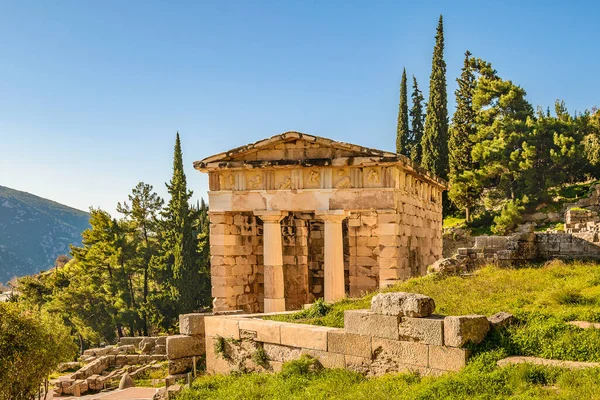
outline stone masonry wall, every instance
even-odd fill
[[[309,295],[308,274],[308,256],[309,252],[308,245],[308,221],[312,214],[306,213],[291,213],[281,221],[282,229],[282,246],[286,309],[299,309],[308,302]]]
[[[424,375],[438,375],[448,371],[457,371],[464,367],[470,354],[466,347],[470,342],[477,343],[483,341],[491,326],[486,317],[478,315],[451,317],[445,317],[428,313],[409,317],[401,313],[391,313],[386,307],[374,309],[373,304],[371,310],[346,310],[343,329],[282,322],[260,319],[266,315],[241,315],[205,318],[207,373],[222,373],[260,371],[280,371],[284,362],[299,358],[304,353],[316,358],[325,368],[344,368],[368,375],[380,375],[390,372],[416,371]],[[262,363],[257,355],[263,355]]]
[[[250,212],[210,212],[211,232],[210,238],[212,295],[214,298],[213,307],[215,311],[222,311],[240,308],[252,312],[258,312],[263,309],[263,263],[262,222]]]

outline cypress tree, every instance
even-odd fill
[[[410,140],[409,135],[408,108],[406,71],[404,68],[402,76],[400,90],[400,99],[397,126],[396,149],[396,153],[410,156],[411,149],[409,145]]]
[[[410,155],[411,159],[417,163],[420,164],[422,160],[422,148],[421,144],[423,133],[424,123],[423,102],[424,98],[421,91],[418,87],[418,84],[415,76],[413,76],[413,91],[411,95],[412,105],[410,112],[411,122],[411,139],[412,139]]]
[[[197,253],[197,246],[193,231],[193,212],[190,208],[189,201],[193,193],[187,190],[187,184],[183,166],[182,153],[179,133],[177,133],[174,151],[173,174],[171,181],[166,186],[171,197],[163,214],[165,225],[163,247],[165,258],[172,280],[170,286],[172,299],[175,303],[174,311],[178,314],[192,312],[196,307],[196,303],[198,281],[200,276],[198,272],[196,263]]]
[[[430,77],[429,98],[422,142],[422,146],[423,152],[421,165],[429,171],[443,178],[447,178],[448,168],[448,120],[447,101],[446,78],[446,64],[444,60],[444,50],[443,17],[440,15],[437,31],[432,61],[432,71]]]
[[[461,173],[472,168],[472,159],[471,155],[472,145],[471,137],[476,133],[475,124],[475,113],[472,106],[473,95],[476,85],[476,79],[473,67],[473,60],[468,49],[465,53],[464,65],[462,69],[461,76],[457,79],[458,87],[455,92],[457,106],[454,114],[450,131],[448,146],[449,152],[449,174],[451,182]]]

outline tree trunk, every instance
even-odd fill
[[[465,211],[466,221],[467,223],[471,222],[470,208],[468,207],[466,207]]]

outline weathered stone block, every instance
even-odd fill
[[[177,359],[186,357],[197,356],[205,354],[205,347],[204,336],[175,335],[167,337],[166,348],[167,355],[169,359]]]
[[[297,324],[290,324],[284,323],[280,326],[281,344],[296,347],[300,347],[308,349],[322,350],[327,351],[327,336],[328,332],[336,329],[325,327]]]
[[[482,315],[467,315],[465,316],[453,316],[445,317],[444,322],[444,343],[446,346],[457,347],[462,347],[469,342],[477,344],[482,342],[490,329],[489,323],[486,317]]]
[[[391,315],[383,315],[374,313],[368,310],[348,310],[344,312],[344,328],[346,332],[390,339],[398,340],[399,336],[399,328],[400,317]]]
[[[193,369],[193,361],[192,357],[187,357],[171,360],[169,360],[168,369],[170,374],[178,374],[187,372]]]
[[[306,354],[316,359],[320,362],[323,367],[328,368],[345,368],[345,359],[343,354],[339,354],[318,350],[305,350],[301,354]]]
[[[328,332],[328,351],[330,352],[367,358],[371,357],[371,336],[357,334],[346,332],[343,330],[338,330]]]
[[[204,318],[211,314],[203,313],[191,313],[189,314],[183,314],[179,316],[180,334],[187,335],[204,335]]]
[[[435,303],[432,298],[421,294],[402,292],[391,292],[389,293],[380,293],[373,297],[371,304],[371,311],[378,314],[389,315],[413,317],[425,317],[431,315],[435,309]]]
[[[263,348],[268,358],[273,361],[280,362],[285,362],[296,359],[300,357],[302,353],[302,349],[281,345],[265,343]]]
[[[450,347],[430,345],[429,348],[429,367],[440,370],[449,371],[458,371],[465,366],[470,353],[467,349],[463,349]]]
[[[399,339],[403,341],[410,341],[419,342],[427,344],[440,345],[444,345],[444,316],[433,315],[428,317],[420,318],[402,317],[399,327]]]
[[[378,357],[380,358],[383,353],[387,357],[391,357],[395,362],[426,367],[428,366],[428,345],[414,342],[406,342],[377,338],[373,337],[372,350],[373,358]]]
[[[491,329],[503,329],[511,325],[514,321],[514,317],[512,314],[505,312],[499,312],[487,318]]]
[[[246,330],[256,332],[256,341],[277,344],[281,343],[281,339],[280,328],[283,323],[274,321],[250,318],[247,318],[239,320],[239,330]]]
[[[214,337],[216,336],[220,336],[225,338],[240,339],[239,332],[239,326],[238,319],[218,316],[212,316],[208,317],[205,317],[204,321],[205,327],[205,335]]]

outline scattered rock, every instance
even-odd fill
[[[452,347],[463,347],[468,343],[472,343],[477,344],[482,342],[490,329],[490,324],[485,316],[481,315],[468,315],[464,316],[449,316],[444,318],[444,345]]]
[[[125,373],[122,377],[119,384],[119,388],[120,390],[132,387],[135,387],[135,384],[133,380],[129,374],[127,373]]]
[[[497,366],[502,367],[513,364],[519,364],[526,363],[530,364],[551,366],[564,368],[571,369],[594,368],[600,367],[600,363],[596,362],[589,362],[567,361],[549,359],[545,359],[536,357],[516,356],[511,356],[498,361]]]
[[[428,273],[438,273],[444,275],[451,275],[458,274],[467,270],[466,266],[466,262],[464,259],[460,259],[454,258],[446,258],[438,260],[428,268]]]
[[[569,324],[583,329],[591,328],[598,329],[600,329],[600,323],[595,323],[584,321],[571,321],[567,323]]]
[[[511,325],[514,321],[514,316],[507,312],[499,312],[488,318],[491,329],[504,329]]]
[[[392,292],[390,293],[381,293],[373,297],[371,304],[371,311],[378,314],[398,316],[417,317],[426,317],[432,314],[435,310],[435,303],[432,298],[421,294],[402,292]]]
[[[57,371],[59,372],[63,372],[69,370],[74,370],[79,369],[81,365],[80,364],[79,362],[65,362],[67,363],[62,363],[57,366]]]

